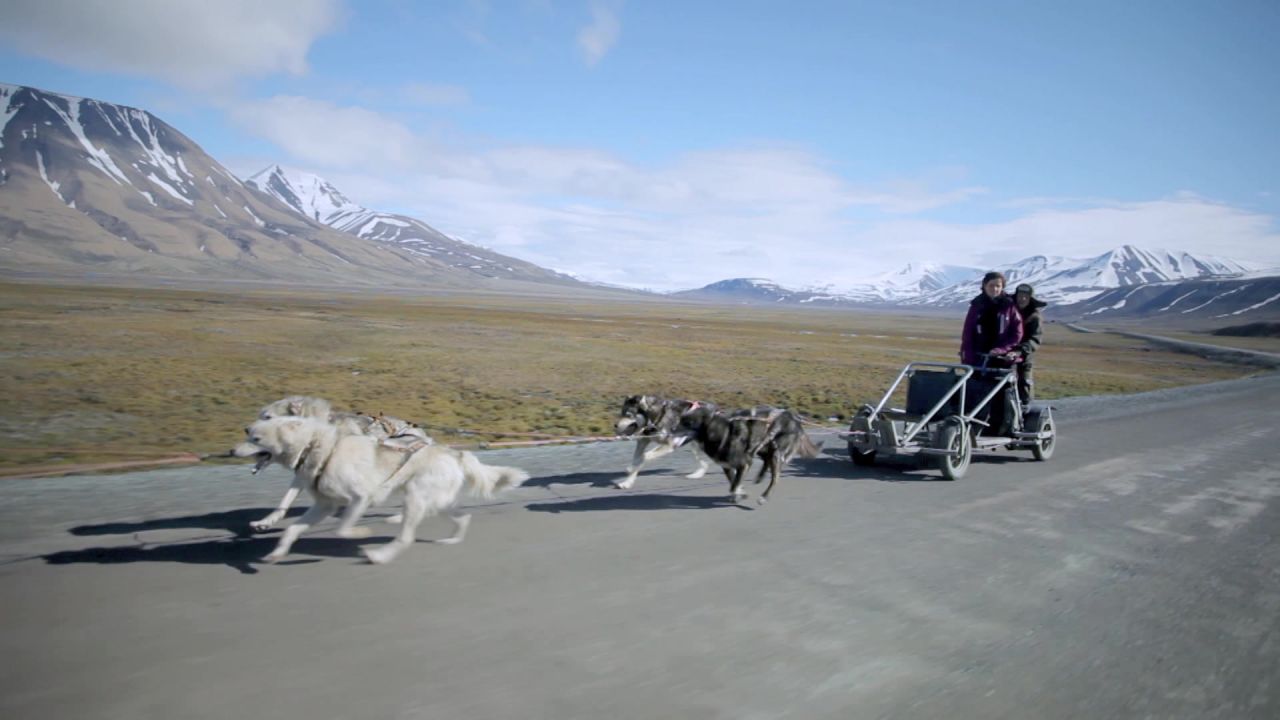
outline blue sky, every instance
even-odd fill
[[[1272,1],[980,2],[696,2],[585,0],[219,2],[7,0],[0,11],[0,80],[142,107],[175,125],[242,178],[274,162],[322,175],[364,206],[414,215],[453,235],[590,279],[658,289],[690,288],[729,277],[766,277],[790,285],[849,283],[917,261],[994,267],[1035,254],[1089,257],[1125,243],[1280,265],[1280,42],[1280,4]]]

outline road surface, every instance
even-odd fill
[[[469,538],[460,546],[420,543],[387,568],[363,563],[355,542],[334,538],[329,524],[300,540],[285,565],[258,565],[279,532],[250,537],[245,526],[271,508],[288,481],[278,468],[252,478],[243,466],[176,469],[123,475],[4,481],[0,486],[1,718],[19,719],[255,718],[841,718],[1280,718],[1280,431],[1280,376],[1270,376],[1121,398],[1060,401],[1058,453],[1047,464],[1009,453],[980,456],[959,483],[910,466],[855,468],[832,438],[820,458],[793,464],[766,506],[728,504],[723,478],[684,479],[695,463],[685,450],[655,463],[629,492],[611,488],[632,448],[624,443],[483,452],[486,462],[521,465],[535,475],[529,485],[477,509]],[[422,526],[429,537],[448,532],[438,518]],[[393,532],[374,519],[377,536]]]

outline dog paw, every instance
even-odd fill
[[[339,530],[336,534],[340,537],[346,539],[364,539],[372,536],[372,530],[367,527],[353,527],[345,530]]]
[[[757,499],[757,503],[758,505],[762,505],[766,504],[768,499],[764,497],[761,497]]]
[[[461,543],[464,538],[456,537],[451,537],[440,539],[433,541],[437,544],[448,545],[455,545]]]
[[[280,518],[274,515],[270,515],[260,520],[251,522],[249,527],[256,532],[263,532],[272,528],[276,525]]]
[[[685,476],[688,479],[698,479],[704,477],[707,469],[703,468],[696,471]]]
[[[285,553],[280,553],[272,552],[262,558],[262,562],[268,564],[275,564],[285,557]]]
[[[362,548],[361,551],[371,563],[380,565],[389,563],[394,557],[394,552],[389,552],[384,548],[378,548],[370,549]]]
[[[635,478],[629,478],[621,481],[617,481],[614,483],[617,488],[622,489],[629,489],[633,486],[635,482]]]

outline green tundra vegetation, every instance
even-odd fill
[[[289,394],[328,398],[336,408],[394,415],[419,422],[441,441],[459,444],[527,440],[526,432],[558,437],[610,435],[617,408],[627,395],[645,393],[710,400],[728,408],[764,404],[794,408],[818,421],[838,424],[861,404],[878,398],[904,364],[913,360],[955,361],[960,315],[683,304],[642,300],[570,299],[486,295],[378,296],[297,291],[135,289],[0,282],[0,399],[0,472],[14,473],[37,466],[115,461],[222,452],[236,443],[260,406]],[[1238,377],[1256,370],[1154,348],[1140,341],[1102,333],[1078,333],[1051,322],[1036,368],[1041,398],[1131,392]]]

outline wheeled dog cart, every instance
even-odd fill
[[[1023,406],[1018,397],[1015,370],[929,362],[908,363],[876,405],[864,405],[854,416],[847,435],[849,454],[855,465],[873,465],[878,455],[914,455],[923,460],[934,460],[947,480],[958,480],[967,472],[974,450],[1029,450],[1036,460],[1048,460],[1053,454],[1057,434],[1049,405],[1036,402]],[[890,408],[890,399],[905,380],[907,384],[905,408]]]

